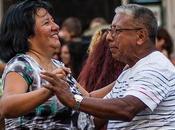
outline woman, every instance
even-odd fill
[[[49,130],[53,129],[56,130],[61,129],[63,130],[72,127],[71,121],[72,119],[72,111],[68,108],[61,104],[55,97],[51,91],[42,86],[48,83],[40,77],[40,72],[45,71],[56,73],[59,72],[61,77],[62,76],[66,75],[65,72],[58,68],[62,68],[65,66],[60,62],[52,59],[53,56],[57,51],[60,47],[59,37],[58,36],[59,30],[59,26],[54,22],[54,18],[52,16],[52,10],[51,6],[47,3],[43,1],[39,0],[27,0],[18,4],[17,4],[10,7],[2,21],[0,33],[0,48],[1,52],[0,56],[3,61],[8,62],[3,74],[2,78],[4,91],[1,100],[1,116],[8,119],[5,120],[7,130],[13,129],[18,130],[32,129],[42,130],[46,129]],[[71,81],[70,88],[73,93],[80,94],[75,88],[75,80],[70,75],[67,80]]]
[[[167,30],[161,27],[158,27],[156,41],[156,48],[161,52],[167,57],[170,59],[171,57],[171,55],[173,51],[173,42],[171,37]]]
[[[66,43],[62,45],[61,49],[61,53],[60,57],[62,62],[64,63],[66,67],[70,68],[73,76],[76,80],[78,76],[82,67],[83,56],[82,51],[82,45],[80,44],[70,44]]]
[[[124,66],[124,64],[120,62],[116,62],[112,57],[108,44],[106,42],[107,29],[103,29],[99,30],[93,35],[91,43],[88,50],[89,51],[89,55],[83,68],[79,76],[78,80],[80,84],[81,85],[89,92],[99,89],[111,83],[116,80],[116,79],[122,71]]]
[[[61,55],[60,53],[61,60],[65,65],[65,66],[70,68],[71,55],[70,54],[69,49],[67,44],[63,44],[61,48]]]

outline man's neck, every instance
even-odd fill
[[[131,60],[127,63],[129,66],[130,67],[134,66],[138,61],[150,54],[155,51],[156,51],[156,48],[154,47],[150,47],[142,50],[141,48],[139,52],[138,50],[138,54],[134,55],[133,60]]]

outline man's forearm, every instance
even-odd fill
[[[130,121],[135,115],[143,109],[145,108],[145,106],[142,102],[137,99],[133,97],[135,101],[131,101],[133,100],[131,96],[129,96],[124,98],[118,99],[105,99],[93,98],[85,97],[81,103],[80,110],[81,111],[85,112],[100,118],[109,119],[107,120],[112,119],[126,121]]]
[[[90,93],[91,97],[103,98],[105,96],[111,91],[115,83],[115,81],[110,84],[100,89],[93,91]]]

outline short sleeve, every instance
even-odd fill
[[[33,80],[32,76],[31,76],[33,72],[32,68],[29,63],[26,62],[28,61],[22,60],[24,61],[17,60],[13,61],[10,61],[12,62],[8,63],[3,74],[3,81],[5,76],[6,78],[6,75],[10,72],[15,72],[22,76],[24,78],[28,85],[29,86],[32,84]]]
[[[171,88],[171,87],[169,84],[169,80],[165,74],[168,73],[168,70],[164,70],[166,71],[164,72],[157,70],[143,70],[139,72],[138,72],[133,75],[133,79],[132,80],[129,84],[129,86],[127,90],[124,94],[125,96],[127,95],[131,95],[136,97],[142,101],[145,104],[153,111],[162,100],[166,97],[169,92]]]

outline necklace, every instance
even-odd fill
[[[56,67],[51,58],[50,59],[46,57],[43,55],[42,55],[39,53],[35,51],[30,51],[26,54],[28,55],[33,58],[33,59],[40,67],[42,69],[46,71],[52,72],[52,71],[56,69]]]

